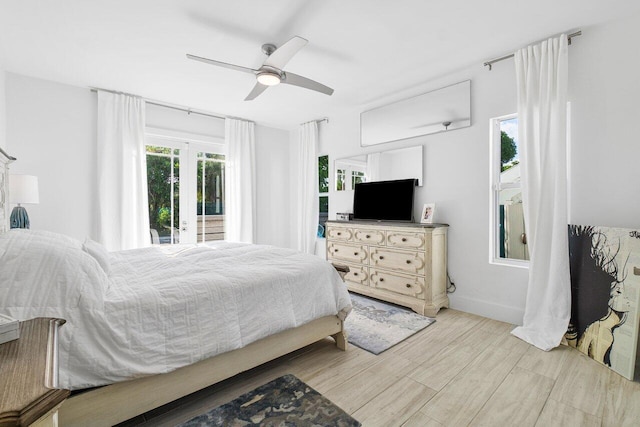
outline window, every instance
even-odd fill
[[[345,191],[354,190],[356,184],[368,181],[366,175],[367,165],[367,155],[357,157],[341,159],[336,160],[335,178],[336,186],[336,191]]]
[[[365,174],[363,171],[353,170],[352,173],[352,188],[355,189],[355,185],[359,183],[365,182]]]
[[[345,190],[346,170],[344,169],[336,169],[336,189],[337,191],[341,191]]]
[[[200,142],[187,142],[185,138],[148,136],[146,149],[147,157],[147,175],[150,231],[152,243],[161,244],[190,243],[224,239],[224,184],[225,162],[221,144],[208,144]]]
[[[329,159],[328,155],[318,157],[318,167],[319,189],[319,204],[318,237],[325,237],[325,224],[328,219],[329,209],[329,199],[328,195],[329,187]]]
[[[516,114],[496,118],[491,120],[491,144],[492,154],[491,158],[492,196],[492,218],[491,261],[501,263],[526,266],[529,259],[529,255],[524,224],[518,139],[518,120]]]

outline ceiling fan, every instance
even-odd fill
[[[283,68],[298,51],[308,43],[307,39],[295,36],[278,48],[274,45],[269,43],[262,45],[262,50],[268,57],[259,69],[254,69],[227,63],[193,55],[187,54],[187,58],[213,65],[253,74],[257,77],[257,82],[253,89],[245,99],[244,101],[253,100],[270,86],[276,85],[282,83],[301,87],[323,93],[329,95],[333,94],[333,89],[315,81],[296,74],[284,71]]]

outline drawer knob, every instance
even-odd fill
[[[379,259],[382,260],[385,258],[383,256],[379,256]]]
[[[352,274],[354,275],[352,276],[358,276],[358,273],[356,272]]]
[[[402,242],[406,242],[407,240],[407,239],[403,237],[401,240]]]
[[[407,288],[411,288],[411,284],[407,283],[406,286]]]
[[[341,234],[341,232],[338,232],[337,235],[340,236]]]
[[[411,264],[411,260],[406,260],[407,265],[408,264]]]
[[[379,281],[379,282],[383,282],[384,280],[384,278],[380,278]]]
[[[365,234],[365,238],[368,239],[371,237],[371,236],[367,234],[366,236]]]
[[[357,256],[358,254],[358,252],[354,252],[354,256]]]
[[[338,252],[338,249],[334,249],[334,252]]]

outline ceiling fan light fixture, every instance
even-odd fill
[[[257,75],[257,78],[258,82],[264,85],[269,86],[273,86],[278,84],[281,83],[281,78],[277,73],[271,72],[262,72]]]

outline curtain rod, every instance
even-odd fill
[[[302,123],[302,124],[314,122],[319,123],[317,124],[324,122],[329,123],[329,119],[326,117],[324,118],[315,120],[311,120],[307,122]]]
[[[137,95],[124,92],[106,89],[92,87],[89,89],[93,92],[101,91],[131,96],[141,98],[148,104],[154,105],[167,108],[187,112],[190,116],[190,114],[194,114],[216,118],[225,119],[226,117],[204,112],[197,111],[190,108],[171,104],[166,103],[142,97]]]
[[[4,155],[9,161],[13,161],[18,160],[15,157],[11,156],[0,147],[0,154]]]
[[[514,57],[514,53],[507,55],[497,58],[484,62],[483,66],[488,66],[490,72],[492,69],[492,65],[495,63]],[[571,41],[573,37],[581,36],[582,32],[580,30],[570,34],[567,37],[569,46],[570,44],[571,46]]]

